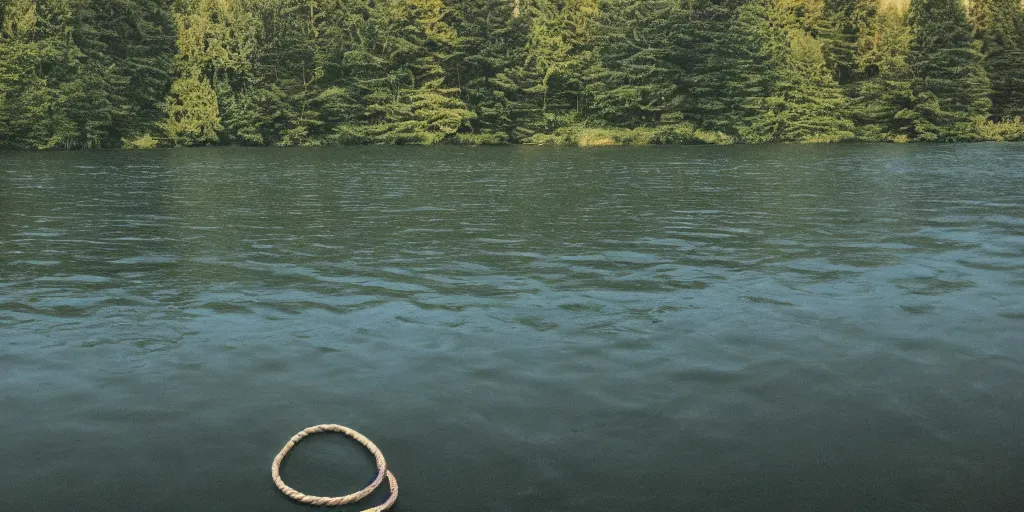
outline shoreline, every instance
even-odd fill
[[[615,148],[728,146],[764,147],[771,146],[847,146],[870,145],[932,145],[936,146],[957,145],[970,145],[991,143],[1002,144],[1023,144],[1024,140],[1008,140],[987,139],[968,141],[905,141],[847,140],[836,142],[747,142],[713,143],[694,142],[690,143],[649,143],[645,144],[629,143],[586,144],[542,143],[503,143],[477,144],[453,142],[442,142],[429,144],[397,143],[368,143],[362,144],[352,143],[309,145],[262,145],[218,144],[187,146],[161,146],[144,148],[122,147],[78,148],[32,148],[0,147],[0,153],[107,152],[131,152],[194,149],[328,149],[351,148],[396,148],[400,147],[413,148],[439,148],[443,147],[466,148],[511,148],[515,147],[581,149]]]

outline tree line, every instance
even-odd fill
[[[603,144],[773,142],[1024,140],[1024,11],[1017,0],[689,0],[0,0],[0,148],[79,148],[189,146],[218,144],[308,146],[333,144],[536,143]]]

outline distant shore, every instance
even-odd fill
[[[1019,0],[583,0],[113,0],[10,0],[0,3],[0,149],[77,149],[217,146],[466,145],[537,144],[587,147],[695,144],[1024,141],[1024,11]]]
[[[308,141],[302,144],[240,144],[231,142],[187,145],[177,144],[170,139],[147,136],[125,142],[123,146],[90,148],[68,147],[33,148],[0,146],[0,150],[59,150],[122,149],[135,150],[195,147],[337,147],[370,146],[536,146],[587,147],[695,145],[762,145],[779,144],[936,143],[1017,142],[1024,142],[1024,122],[1018,120],[1004,123],[978,123],[974,137],[961,139],[924,141],[906,137],[884,138],[868,138],[854,135],[843,138],[810,138],[800,141],[754,141],[721,132],[701,130],[685,124],[646,128],[572,127],[558,130],[550,134],[536,134],[523,141],[510,141],[505,137],[492,134],[455,134],[450,137],[427,141],[415,139],[384,142],[374,141]]]

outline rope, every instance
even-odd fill
[[[292,437],[274,459],[272,467],[272,477],[277,487],[286,495],[292,499],[304,504],[319,506],[334,507],[350,504],[362,500],[376,490],[382,482],[385,474],[389,480],[390,495],[387,501],[379,506],[364,510],[363,512],[383,512],[389,509],[395,502],[398,496],[398,485],[394,476],[387,468],[383,454],[372,441],[356,431],[341,425],[331,424],[324,424],[307,428]],[[325,432],[337,432],[352,438],[368,449],[375,458],[378,471],[374,480],[362,490],[345,496],[335,497],[324,497],[307,495],[296,490],[284,483],[280,476],[280,466],[282,462],[295,445],[308,436]]]

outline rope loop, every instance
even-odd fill
[[[364,499],[378,488],[386,475],[389,482],[390,495],[387,501],[379,506],[364,510],[363,512],[385,512],[397,501],[398,491],[397,481],[392,473],[387,469],[386,462],[382,453],[373,442],[358,432],[345,426],[334,424],[324,424],[307,428],[297,434],[290,439],[274,459],[272,466],[272,477],[277,487],[290,498],[304,504],[328,507],[335,507],[350,504]],[[324,497],[308,495],[294,489],[284,483],[280,476],[280,465],[295,445],[308,436],[324,432],[335,432],[343,434],[355,440],[368,449],[375,459],[378,470],[375,478],[371,483],[361,490],[348,495],[336,497]]]

